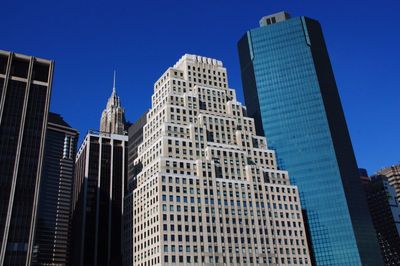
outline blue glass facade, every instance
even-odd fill
[[[298,17],[250,30],[239,40],[238,47],[244,93],[249,115],[255,118],[258,133],[266,135],[270,148],[276,150],[279,167],[289,171],[292,182],[298,186],[301,194],[302,206],[306,211],[316,265],[382,265],[382,260],[366,202],[358,176],[357,166],[333,74],[319,23],[306,17]]]

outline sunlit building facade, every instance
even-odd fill
[[[266,136],[270,148],[275,150],[279,168],[289,171],[291,181],[299,187],[302,206],[306,211],[312,246],[317,265],[383,265],[376,236],[368,209],[366,199],[358,175],[358,169],[333,72],[319,21],[304,17],[292,17],[284,11],[273,15],[263,17],[260,21],[260,27],[247,31],[238,43],[243,89],[249,116],[255,119],[257,132]]]
[[[152,106],[147,115],[147,121],[143,133],[143,142],[139,147],[136,162],[144,165],[137,177],[137,186],[133,193],[133,217],[134,221],[133,240],[133,264],[141,266],[156,265],[311,265],[297,187],[290,184],[288,173],[276,167],[275,151],[269,149],[265,138],[256,135],[254,120],[246,116],[246,109],[236,98],[235,91],[228,86],[227,71],[219,60],[193,55],[184,55],[175,65],[167,70],[155,84],[152,99]]]

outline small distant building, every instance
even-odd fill
[[[101,116],[100,127],[100,132],[105,132],[113,134],[125,134],[126,126],[125,115],[125,111],[121,104],[120,97],[117,95],[115,86],[115,71],[114,73],[114,77],[112,94],[108,100],[106,107],[103,111]]]
[[[400,206],[396,196],[395,188],[389,184],[387,177],[378,174],[368,178],[367,172],[359,172],[362,174],[360,178],[361,178],[368,200],[368,206],[377,235],[385,265],[400,265]]]
[[[399,165],[395,165],[388,167],[382,169],[377,172],[377,174],[385,176],[388,180],[391,186],[392,186],[395,188],[397,200],[400,201],[400,163]]]

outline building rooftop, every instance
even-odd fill
[[[262,17],[259,22],[260,26],[260,27],[267,26],[271,24],[274,24],[279,22],[284,21],[290,18],[290,14],[284,11],[283,11],[276,13]]]

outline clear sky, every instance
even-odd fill
[[[295,16],[304,15],[321,21],[359,166],[367,168],[371,174],[382,167],[400,162],[400,24],[398,18],[400,4],[399,0],[363,1],[288,0],[272,1],[238,0],[134,1],[84,1],[36,1],[2,0],[0,14],[1,35],[0,40],[0,49],[13,51],[56,60],[51,106],[51,110],[59,113],[84,136],[88,129],[98,129],[100,116],[112,89],[113,70],[117,69],[117,91],[126,110],[127,120],[134,121],[150,106],[153,84],[162,73],[185,53],[193,53],[222,60],[227,68],[230,87],[237,89],[239,98],[243,102],[236,44],[245,31],[258,26],[258,21],[262,16],[284,10]]]

